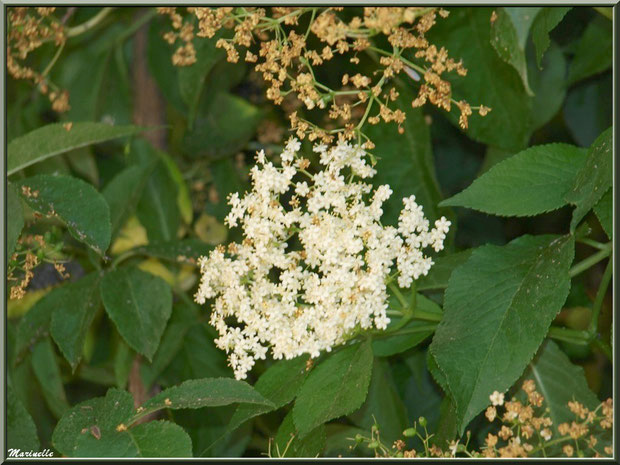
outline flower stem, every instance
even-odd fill
[[[71,38],[82,34],[94,28],[101,23],[114,8],[112,7],[105,7],[100,10],[97,14],[85,22],[76,26],[66,29],[66,37]]]

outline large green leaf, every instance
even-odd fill
[[[101,297],[106,310],[121,335],[132,349],[146,356],[150,362],[156,351],[172,310],[172,292],[169,285],[161,278],[135,268],[123,267],[106,273],[101,283]]]
[[[594,211],[600,223],[603,228],[609,239],[612,239],[613,233],[613,188],[610,188],[607,192],[594,207]]]
[[[246,421],[256,416],[284,406],[293,400],[308,375],[306,368],[306,357],[301,356],[291,360],[283,360],[276,363],[267,369],[259,378],[253,388],[273,403],[273,407],[256,404],[243,404],[239,405],[229,423],[228,430],[230,431],[236,428]]]
[[[159,152],[144,140],[136,140],[132,145],[131,154],[132,160],[143,165],[149,165],[155,162],[156,166],[147,182],[137,207],[137,215],[140,222],[146,229],[149,241],[169,241],[176,238],[180,219],[179,207],[177,202],[178,188],[166,165],[160,158]]]
[[[27,350],[32,349],[40,339],[49,335],[49,329],[52,312],[57,308],[61,307],[70,293],[65,290],[65,285],[57,288],[53,289],[34,304],[21,319],[16,331],[14,351],[15,349],[15,360],[17,364],[22,360]]]
[[[588,25],[580,40],[574,57],[569,70],[568,81],[569,85],[609,69],[612,65],[613,43],[613,31],[612,22],[601,16],[597,15]]]
[[[382,221],[386,224],[396,224],[400,213],[403,207],[402,199],[412,194],[416,196],[416,202],[423,206],[425,215],[432,221],[438,219],[441,214],[449,214],[445,211],[439,212],[436,206],[441,199],[438,182],[436,178],[432,155],[429,129],[421,110],[412,108],[410,103],[414,98],[412,91],[404,86],[399,86],[400,96],[396,103],[399,109],[405,112],[407,118],[403,126],[405,131],[403,135],[399,135],[395,125],[385,124],[380,124],[369,126],[366,132],[376,146],[373,152],[377,154],[378,160],[376,167],[377,171],[374,181],[376,185],[389,184],[393,192],[392,196],[384,203]]]
[[[521,78],[525,89],[528,95],[533,95],[528,82],[528,77],[526,60],[525,55],[525,41],[521,42],[516,28],[513,22],[512,16],[503,8],[499,8],[495,10],[496,14],[496,18],[491,27],[491,43],[495,49],[500,58],[513,67],[518,73]]]
[[[594,142],[588,151],[586,161],[577,175],[570,191],[566,192],[565,199],[576,206],[573,215],[570,227],[572,232],[587,213],[593,208],[612,185],[613,177],[613,128],[611,127],[601,134]]]
[[[539,67],[540,67],[543,54],[544,54],[551,42],[549,36],[549,32],[555,28],[572,7],[543,7],[537,15],[531,27],[532,37],[536,51],[536,60]]]
[[[465,190],[450,198],[443,201],[440,205],[461,206],[492,214],[506,216],[531,216],[560,208],[566,204],[565,197],[573,185],[575,177],[584,164],[586,157],[585,151],[577,147],[566,144],[548,144],[529,148],[495,165]]]
[[[54,296],[52,301],[53,309],[50,328],[52,337],[71,366],[74,371],[81,359],[86,336],[95,315],[100,306],[99,288],[100,278],[99,273],[92,273],[78,281],[64,286],[52,292]]]
[[[109,206],[110,211],[112,238],[116,237],[118,233],[136,207],[147,181],[148,177],[154,168],[154,165],[134,165],[127,168],[122,171],[111,180],[103,189],[102,193]]]
[[[483,117],[475,114],[471,116],[466,134],[477,141],[516,151],[523,149],[527,143],[531,129],[530,114],[530,104],[521,79],[515,69],[500,58],[491,44],[491,24],[490,20],[493,9],[478,7],[459,7],[451,10],[448,18],[439,21],[428,33],[429,40],[438,46],[444,46],[454,58],[461,59],[468,70],[467,76],[451,78],[453,99],[466,101],[473,105],[483,104],[493,110]],[[459,112],[455,109],[448,116],[455,125],[458,121]]]
[[[318,457],[325,447],[326,436],[325,433],[325,427],[322,423],[305,436],[301,437],[295,426],[293,419],[293,413],[291,410],[286,416],[279,428],[275,437],[274,443],[271,447],[271,457],[275,458],[288,457]]]
[[[38,438],[36,426],[32,418],[15,393],[10,383],[7,387],[6,408],[6,445],[7,449],[18,449],[24,451],[35,451],[39,449],[40,443]]]
[[[302,438],[316,427],[330,420],[351,413],[361,406],[366,398],[371,376],[373,355],[370,340],[365,341],[345,347],[332,354],[312,371],[299,391],[293,410],[294,422]]]
[[[509,16],[516,32],[518,44],[521,49],[525,50],[530,28],[537,14],[541,8],[539,7],[503,7],[503,9]]]
[[[203,379],[189,380],[179,385],[166,389],[144,403],[142,407],[147,411],[154,411],[166,408],[171,409],[181,409],[224,406],[234,403],[246,403],[264,405],[273,408],[273,403],[264,397],[244,381],[227,378],[207,378]]]
[[[60,373],[60,371],[52,343],[49,338],[45,338],[37,343],[34,347],[31,358],[31,362],[34,374],[40,386],[47,405],[52,413],[59,419],[69,407]]]
[[[445,295],[444,316],[434,335],[430,350],[444,378],[438,380],[455,401],[460,434],[472,418],[488,405],[488,397],[495,390],[503,392],[520,376],[542,342],[552,321],[566,300],[570,286],[568,271],[574,256],[574,236],[547,236],[521,236],[505,246],[483,246],[474,251],[468,261],[453,272]]]
[[[70,130],[65,129],[62,123],[56,123],[41,127],[23,136],[17,138],[10,142],[7,148],[7,175],[11,175],[24,168],[50,157],[64,153],[77,148],[141,132],[144,128],[133,126],[113,126],[108,124],[91,122],[81,122],[73,124]]]
[[[94,251],[101,255],[106,251],[109,245],[111,236],[111,228],[109,207],[104,198],[89,184],[79,179],[63,175],[39,175],[21,180],[18,185],[22,192],[22,197],[31,208],[45,215],[51,214],[55,215],[65,223],[72,236],[91,247]],[[29,192],[23,188],[28,188]]]
[[[7,261],[12,255],[24,225],[24,220],[23,211],[20,198],[13,184],[7,181],[7,193],[6,206],[7,210],[6,241],[6,249]]]

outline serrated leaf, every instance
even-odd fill
[[[114,239],[129,217],[135,209],[140,198],[149,176],[154,168],[154,165],[136,165],[128,167],[115,176],[103,189],[102,193],[109,206],[111,223],[111,237]]]
[[[71,457],[75,456],[81,437],[106,432],[116,432],[116,428],[119,424],[124,423],[130,418],[134,410],[134,402],[131,393],[113,388],[107,391],[106,396],[93,398],[76,405],[66,412],[60,420],[53,431],[52,440],[53,445],[61,454]]]
[[[395,125],[381,124],[368,127],[367,134],[376,146],[375,150],[379,157],[377,164],[377,173],[374,180],[375,185],[389,184],[394,193],[383,205],[384,214],[381,219],[384,224],[396,224],[400,213],[403,207],[402,199],[412,194],[416,196],[416,201],[423,206],[425,216],[433,221],[439,218],[443,213],[449,216],[449,212],[439,212],[437,205],[441,198],[438,182],[436,178],[430,140],[430,132],[422,111],[411,107],[411,102],[414,98],[412,91],[402,84],[398,88],[401,97],[394,104],[407,115],[403,126],[405,133],[399,136]]]
[[[608,189],[612,186],[613,176],[613,151],[612,126],[601,134],[592,144],[587,153],[587,159],[575,178],[571,190],[566,192],[565,199],[576,206],[573,215],[570,227],[572,233],[578,224],[583,218],[599,201]]]
[[[253,388],[274,404],[271,406],[252,404],[240,404],[232,417],[228,426],[227,430],[232,431],[249,419],[275,409],[281,408],[293,400],[309,373],[306,369],[306,365],[307,357],[301,356],[291,360],[285,360],[279,361],[267,369],[259,378]]]
[[[272,448],[272,457],[280,458],[283,457],[318,457],[325,447],[326,437],[325,430],[325,426],[321,424],[303,437],[301,437],[295,427],[293,419],[293,412],[291,411],[286,416],[278,429]]]
[[[6,247],[7,263],[12,255],[24,225],[24,221],[23,210],[20,198],[15,187],[12,183],[7,182],[7,191],[6,206],[7,210],[6,241]]]
[[[495,165],[488,171],[474,181],[468,188],[452,197],[443,201],[440,205],[461,206],[492,214],[504,216],[531,216],[560,208],[566,204],[565,197],[573,185],[576,175],[584,166],[586,155],[582,149],[566,144],[548,144],[529,148]]]
[[[594,211],[600,223],[609,239],[612,239],[613,233],[613,188],[610,188],[603,196],[599,201],[594,207]]]
[[[29,195],[27,190],[21,192],[22,197],[31,208],[45,215],[53,214],[63,221],[74,238],[88,245],[96,252],[102,256],[110,244],[111,232],[110,213],[108,205],[103,196],[99,193],[89,184],[79,179],[63,175],[39,175],[21,180],[18,184],[18,188],[27,187],[30,191]]]
[[[55,355],[53,346],[49,338],[45,338],[37,343],[34,347],[31,358],[31,364],[36,378],[38,382],[48,407],[55,417],[60,418],[70,407],[66,397],[62,380],[60,374],[60,370]]]
[[[100,274],[92,273],[76,282],[70,283],[52,292],[56,294],[53,298],[54,309],[51,318],[50,332],[54,340],[74,371],[81,359],[86,336],[95,315],[101,304],[99,294]]]
[[[499,8],[495,10],[496,14],[496,18],[491,27],[491,43],[500,58],[513,67],[518,73],[521,78],[525,89],[528,95],[532,96],[533,94],[528,82],[527,66],[525,56],[525,42],[521,43],[517,30],[513,23],[512,17],[506,12],[504,8]]]
[[[590,390],[582,367],[574,365],[567,356],[553,340],[547,340],[541,347],[537,355],[524,374],[522,380],[533,379],[536,384],[536,389],[544,398],[544,406],[550,409],[547,415],[552,421],[553,437],[559,437],[558,426],[564,422],[570,422],[575,420],[575,414],[570,411],[567,404],[571,401],[577,401],[590,410],[594,410],[600,403],[596,395]],[[602,449],[603,445],[599,443],[596,449]],[[611,439],[610,433],[607,441]]]
[[[438,380],[450,393],[455,402],[460,434],[464,430],[470,420],[488,405],[488,397],[495,390],[502,392],[512,385],[530,361],[547,333],[550,324],[566,300],[570,286],[569,270],[574,254],[574,236],[545,236],[521,236],[505,246],[483,246],[474,251],[468,261],[452,273],[445,296],[443,317],[434,335],[430,350],[445,379]]]
[[[137,448],[140,457],[168,457],[173,458],[188,457],[192,457],[192,444],[191,439],[187,433],[179,426],[171,422],[160,420],[138,425],[126,431],[132,438]]]
[[[612,65],[613,43],[613,31],[612,22],[601,16],[597,16],[589,23],[580,40],[574,57],[569,70],[568,81],[569,85],[609,69]]]
[[[6,412],[6,445],[7,449],[19,449],[25,451],[31,450],[35,451],[39,449],[40,443],[38,438],[36,426],[32,418],[20,400],[15,394],[11,385],[7,385]]]
[[[312,371],[299,391],[293,410],[293,416],[295,424],[302,438],[316,427],[330,420],[351,413],[361,406],[366,398],[371,377],[373,356],[370,340],[365,341],[345,347],[332,354]]]
[[[7,148],[7,175],[9,176],[29,166],[46,159],[69,151],[78,148],[112,139],[139,133],[146,129],[132,125],[124,126],[113,126],[108,124],[92,122],[79,122],[73,124],[69,131],[60,123],[54,123],[37,129],[10,142]]]
[[[543,7],[537,15],[531,27],[532,37],[536,51],[536,58],[537,64],[540,68],[543,54],[546,51],[550,44],[549,34],[559,23],[572,7]]]
[[[224,406],[234,403],[247,403],[265,405],[273,408],[273,403],[265,398],[244,381],[227,378],[207,378],[186,381],[178,385],[164,390],[157,395],[145,402],[142,406],[146,411],[154,411],[166,408],[171,409],[181,409]]]
[[[150,361],[156,351],[172,310],[172,292],[170,286],[161,278],[135,268],[122,267],[106,273],[101,282],[101,297],[106,311],[116,326],[121,335],[132,349],[144,355]]]
[[[421,276],[416,282],[416,289],[420,291],[438,289],[443,289],[447,287],[449,279],[454,269],[466,262],[474,249],[469,249],[462,251],[434,258],[434,263],[426,276]]]
[[[493,109],[486,116],[472,115],[469,119],[469,127],[466,131],[467,136],[482,143],[494,145],[507,150],[519,151],[526,146],[531,131],[530,104],[521,79],[515,69],[499,58],[490,41],[492,8],[473,7],[451,9],[449,18],[439,20],[427,34],[429,40],[438,47],[442,46],[449,50],[450,56],[462,59],[464,65],[468,70],[467,77],[450,77],[453,98],[457,100],[465,100],[472,105],[482,104]],[[453,124],[458,124],[459,111],[455,109],[447,115]]]

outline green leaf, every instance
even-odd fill
[[[221,158],[233,155],[245,146],[255,132],[256,128],[262,117],[260,109],[241,98],[226,92],[221,92],[216,95],[204,114],[200,114],[196,119],[193,129],[186,132],[183,142],[183,151],[191,157],[207,156],[213,158]]]
[[[509,15],[515,30],[518,40],[518,44],[521,49],[525,50],[530,28],[537,14],[541,8],[539,7],[504,7],[503,10]]]
[[[432,221],[438,219],[441,215],[437,208],[441,196],[434,168],[429,128],[420,109],[415,109],[410,106],[414,96],[410,89],[401,85],[398,89],[401,97],[395,102],[396,106],[406,114],[406,119],[403,125],[405,132],[399,136],[396,125],[380,124],[368,127],[367,134],[376,146],[375,151],[380,157],[376,166],[375,185],[389,184],[393,192],[390,198],[384,203],[382,220],[383,224],[396,224],[400,213],[403,207],[402,199],[412,194],[416,196],[416,201],[423,206],[425,216]]]
[[[583,369],[571,363],[566,354],[551,340],[547,340],[541,347],[536,357],[530,364],[523,376],[523,380],[531,379],[535,381],[537,390],[545,399],[544,406],[550,409],[548,414],[553,422],[552,427],[555,437],[559,437],[558,427],[561,423],[574,421],[575,415],[569,410],[567,405],[569,401],[578,401],[590,410],[594,410],[600,403],[597,397],[589,388]],[[596,449],[603,449],[599,444]]]
[[[214,247],[197,239],[188,238],[190,239],[175,240],[164,242],[156,241],[144,246],[137,247],[135,252],[173,262],[186,262],[197,259],[202,256],[206,256]]]
[[[576,85],[569,90],[563,105],[563,118],[577,144],[583,147],[589,147],[603,131],[613,124],[613,76],[610,71]]]
[[[444,289],[448,286],[448,281],[454,269],[466,262],[469,258],[473,250],[473,249],[466,250],[435,258],[434,263],[426,276],[421,276],[416,282],[416,289],[420,291],[438,289]]]
[[[215,37],[209,38],[198,38],[194,41],[194,45],[196,53],[196,61],[193,65],[180,67],[178,73],[179,89],[181,97],[189,109],[188,116],[188,125],[191,128],[198,109],[200,98],[205,82],[207,76],[215,64],[226,55],[223,49],[215,47],[216,42],[221,35],[217,33]]]
[[[435,328],[434,324],[418,320],[412,320],[400,329],[397,334],[392,335],[388,334],[378,334],[373,337],[372,347],[374,355],[380,357],[384,357],[403,352],[419,344],[433,334]],[[442,314],[441,308],[435,303],[421,294],[416,294],[416,309],[431,313]],[[393,320],[388,326],[387,330],[399,323],[398,320]]]
[[[59,421],[53,432],[52,443],[56,450],[62,454],[71,457],[76,456],[81,437],[89,435],[95,437],[99,432],[103,437],[103,433],[116,432],[116,427],[121,424],[125,424],[134,411],[134,400],[129,392],[113,388],[108,390],[105,397],[96,397],[80,403],[68,410]]]
[[[601,199],[594,207],[594,211],[600,223],[603,228],[609,239],[612,239],[613,233],[613,188],[611,188],[606,192]]]
[[[293,419],[293,413],[291,410],[286,416],[278,429],[271,452],[271,456],[276,458],[285,457],[318,457],[325,447],[326,437],[325,430],[325,426],[321,424],[306,435],[301,437],[295,426]]]
[[[35,376],[38,381],[47,405],[52,413],[59,419],[70,407],[66,397],[58,365],[51,340],[46,337],[35,345],[32,353],[31,362]]]
[[[135,209],[144,189],[149,176],[154,169],[154,165],[137,165],[131,166],[123,170],[110,181],[103,190],[102,193],[109,206],[111,222],[111,235],[114,239],[131,214]]]
[[[49,329],[52,312],[63,305],[68,294],[64,285],[63,286],[53,289],[34,304],[21,319],[16,331],[15,344],[15,355],[16,363],[22,360],[26,351],[33,348],[40,339],[49,335]]]
[[[177,164],[171,156],[167,152],[158,151],[159,158],[167,168],[170,179],[175,183],[177,191],[177,206],[182,219],[187,224],[191,224],[193,217],[193,207],[188,186]]]
[[[178,385],[164,390],[157,395],[145,402],[142,406],[146,411],[155,411],[166,408],[171,409],[181,409],[224,406],[234,403],[243,403],[258,404],[273,407],[273,403],[260,394],[244,381],[227,378],[205,378],[203,379],[189,380]]]
[[[205,210],[208,214],[215,216],[222,223],[230,210],[230,206],[227,203],[228,194],[235,192],[241,193],[245,191],[245,184],[242,180],[232,158],[229,157],[224,159],[214,161],[209,166],[217,194],[218,201],[211,201],[206,205]]]
[[[70,283],[52,292],[56,294],[53,299],[55,307],[51,317],[51,335],[74,371],[80,362],[87,333],[101,304],[99,293],[100,274],[92,273],[76,282]]]
[[[551,42],[548,34],[553,30],[570,10],[572,7],[543,7],[537,15],[531,27],[532,37],[536,51],[536,60],[539,68],[541,65],[542,56],[549,46]]]
[[[493,110],[484,117],[475,114],[470,117],[466,135],[476,141],[497,146],[507,150],[517,151],[523,149],[527,144],[531,130],[530,111],[530,100],[527,96],[521,79],[515,69],[500,58],[491,44],[491,25],[490,20],[493,9],[480,7],[453,8],[448,18],[439,20],[428,33],[428,39],[438,47],[444,46],[450,52],[450,56],[461,58],[468,72],[466,77],[454,76],[451,80],[453,98],[457,100],[465,100],[473,106],[483,104]],[[455,109],[448,115],[453,124],[457,124],[460,113]]]
[[[375,359],[374,362],[371,381],[367,398],[361,408],[349,417],[355,425],[370,431],[375,422],[379,425],[382,441],[387,444],[391,444],[398,439],[402,439],[402,432],[408,425],[406,408],[397,391],[389,364],[385,359]]]
[[[312,371],[299,391],[293,410],[293,416],[295,424],[302,438],[316,427],[328,421],[351,413],[361,406],[366,398],[371,377],[373,358],[371,345],[369,339],[363,342],[354,344],[343,348],[332,354]]]
[[[116,385],[119,389],[125,389],[128,381],[134,358],[134,353],[123,340],[119,338],[116,342],[116,350],[114,356],[114,374]]]
[[[6,248],[7,262],[12,255],[24,225],[24,220],[23,211],[20,198],[13,184],[7,181],[7,194],[6,205],[7,209],[6,244],[7,250]]]
[[[528,54],[528,69],[529,81],[533,90],[535,95],[532,101],[532,110],[531,115],[534,129],[538,129],[550,121],[559,111],[566,96],[567,85],[566,84],[566,60],[562,51],[553,41],[550,47],[544,56],[543,61],[543,69],[541,70],[536,67],[534,53]]]
[[[24,191],[21,192],[22,197],[31,208],[45,215],[54,214],[65,223],[72,236],[78,240],[87,244],[96,252],[102,256],[110,244],[111,232],[110,213],[108,205],[103,197],[89,184],[79,179],[63,175],[38,175],[20,181],[18,185],[20,189],[24,186],[30,189],[30,195],[25,195]]]
[[[306,368],[306,362],[307,358],[302,356],[291,360],[283,360],[274,364],[265,371],[259,378],[253,388],[267,399],[273,403],[273,406],[269,406],[254,404],[240,404],[232,417],[228,426],[228,431],[232,431],[249,419],[275,409],[281,408],[293,400],[308,375]]]
[[[136,134],[146,129],[135,126],[113,126],[108,124],[91,122],[74,123],[69,132],[60,122],[41,127],[23,136],[17,138],[10,142],[7,148],[7,176],[11,175],[26,167],[48,158],[64,153],[77,148],[125,136]]]
[[[179,210],[177,202],[178,189],[165,164],[160,158],[160,153],[147,142],[142,140],[135,140],[131,148],[131,158],[142,165],[156,163],[154,170],[147,182],[137,208],[137,215],[140,222],[146,229],[149,241],[168,241],[176,238],[179,224]]]
[[[461,434],[471,419],[489,404],[488,396],[495,390],[502,392],[512,385],[530,361],[547,333],[550,324],[566,300],[570,286],[569,270],[574,254],[574,236],[526,236],[517,238],[504,247],[486,245],[475,250],[468,261],[453,272],[445,295],[444,316],[435,333],[430,350],[444,378],[440,375],[438,380],[455,401],[459,428]]]
[[[568,81],[568,85],[572,85],[576,82],[602,72],[608,69],[612,66],[613,43],[613,31],[612,22],[601,16],[597,16],[589,23],[580,40],[574,57],[569,70]]]
[[[513,23],[512,17],[506,12],[504,8],[499,8],[495,10],[497,18],[491,25],[491,43],[500,58],[514,68],[518,73],[521,78],[524,87],[528,95],[532,96],[533,94],[528,82],[527,66],[525,56],[525,42],[521,43],[516,28]]]
[[[39,450],[40,444],[37,433],[37,428],[32,418],[15,393],[10,383],[7,387],[6,410],[6,449],[19,449],[23,451],[33,450],[34,451]]]
[[[586,160],[575,178],[571,190],[565,193],[565,199],[576,206],[573,215],[570,227],[572,233],[578,224],[584,217],[599,201],[608,189],[612,186],[613,176],[613,144],[612,133],[613,129],[611,126],[601,134],[594,142],[588,151]]]
[[[168,421],[159,420],[138,425],[126,431],[132,438],[138,450],[138,457],[168,457],[173,458],[188,457],[192,457],[192,445],[191,438],[180,426]]]
[[[150,362],[156,351],[172,310],[172,292],[170,286],[162,279],[137,268],[123,267],[106,273],[101,282],[101,297],[106,311],[116,326],[118,331],[132,349],[145,355]]]
[[[155,380],[172,361],[182,347],[184,342],[185,337],[191,326],[197,325],[198,316],[194,307],[183,302],[174,305],[170,319],[162,336],[160,344],[155,354],[151,363],[141,363],[141,370],[142,380],[146,387],[150,387]]]
[[[531,216],[560,208],[566,204],[565,196],[572,187],[575,177],[584,164],[586,155],[582,149],[566,144],[548,144],[529,148],[497,164],[473,182],[468,188],[452,197],[443,201],[440,205],[461,206],[492,214],[504,216]]]
[[[80,148],[64,154],[64,157],[67,162],[75,173],[95,186],[99,186],[99,175],[95,157],[91,149],[89,148]]]

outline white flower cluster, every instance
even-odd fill
[[[292,138],[281,155],[282,167],[267,161],[262,151],[257,154],[257,164],[251,169],[252,191],[241,198],[235,193],[229,199],[231,210],[225,221],[230,227],[241,226],[245,238],[241,244],[230,244],[227,251],[222,245],[199,261],[202,277],[195,301],[203,304],[207,299],[216,298],[210,321],[220,334],[215,344],[227,352],[237,379],[244,379],[256,360],[265,358],[269,346],[275,359],[292,358],[308,352],[313,357],[347,340],[355,329],[386,328],[390,320],[386,315],[388,297],[386,285],[390,271],[396,262],[399,287],[410,287],[411,281],[428,272],[433,262],[421,250],[429,246],[441,251],[450,223],[443,217],[435,223],[435,228],[429,231],[429,223],[413,196],[405,198],[397,228],[381,226],[382,205],[393,193],[387,184],[372,191],[372,186],[360,180],[371,178],[377,172],[365,161],[366,153],[361,147],[342,142],[330,148],[324,145],[314,147],[325,169],[313,175],[304,170],[310,162],[296,155],[301,144]],[[304,175],[308,181],[294,181]]]

